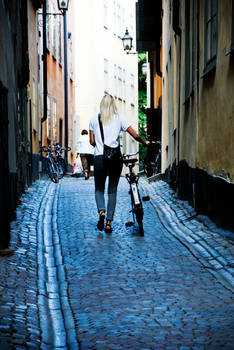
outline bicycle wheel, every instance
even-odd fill
[[[153,171],[152,167],[148,162],[144,162],[143,167],[145,173],[147,177],[151,177],[153,175]]]
[[[155,174],[157,174],[161,172],[161,155],[158,153],[156,157],[155,164]]]
[[[46,168],[47,175],[49,176],[52,182],[57,183],[58,181],[58,169],[57,164],[54,163],[51,159],[47,159]]]
[[[144,235],[143,220],[143,207],[141,206],[137,208],[136,208],[135,212],[136,218],[137,224],[138,222],[139,231],[140,235],[144,236],[142,235]]]
[[[59,158],[57,161],[58,171],[58,178],[60,179],[65,175],[66,169],[66,164],[64,159],[63,158]]]

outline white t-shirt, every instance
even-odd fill
[[[105,125],[103,123],[104,140],[105,144],[110,147],[117,147],[119,144],[119,136],[121,131],[126,131],[130,125],[129,123],[123,116],[119,115],[114,115],[109,123]],[[94,132],[95,141],[95,145],[94,154],[95,156],[104,154],[103,153],[103,143],[99,124],[98,115],[96,115],[90,120],[89,129]]]
[[[94,147],[90,144],[89,139],[89,137],[86,133],[85,135],[81,135],[77,142],[76,146],[77,150],[77,153],[84,154],[94,154]]]

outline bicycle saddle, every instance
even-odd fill
[[[123,161],[124,164],[128,163],[132,163],[133,164],[137,162],[139,160],[136,158],[124,158]]]

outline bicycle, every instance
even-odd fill
[[[60,179],[65,175],[67,167],[66,163],[62,155],[63,151],[69,151],[72,149],[69,147],[61,147],[58,143],[54,143],[51,147],[55,153],[55,159],[54,157],[56,164],[57,162],[58,172],[58,178]]]
[[[132,210],[129,212],[132,212],[133,216],[133,222],[128,222],[124,225],[128,226],[132,226],[137,220],[140,235],[144,236],[143,220],[144,212],[143,208],[142,201],[147,201],[150,199],[149,196],[145,196],[141,198],[138,186],[139,179],[139,175],[134,173],[133,169],[135,165],[138,160],[137,158],[130,158],[138,154],[138,151],[137,153],[127,154],[123,154],[123,162],[125,166],[129,168],[129,172],[125,176],[128,182],[130,187],[129,192],[131,198],[131,202]]]
[[[150,146],[148,150],[143,164],[144,171],[148,178],[149,177],[150,177],[157,174],[161,172],[161,142],[159,141],[151,141],[150,144]]]
[[[41,151],[46,153],[46,162],[45,169],[48,176],[51,180],[52,182],[57,183],[58,183],[59,178],[58,176],[59,172],[58,165],[53,154],[54,152],[54,151],[51,146],[45,147],[47,146],[42,146],[41,149]]]
[[[67,168],[66,163],[63,157],[62,156],[62,152],[68,150],[66,151],[70,151],[72,149],[70,147],[64,148],[66,147],[62,147],[58,144],[57,143],[53,144],[48,146],[49,147],[43,146],[41,148],[41,152],[45,152],[46,154],[46,162],[45,169],[48,176],[54,183],[57,183],[65,174]]]

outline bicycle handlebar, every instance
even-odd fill
[[[57,150],[64,151],[71,151],[71,147],[62,147],[58,145],[51,145],[47,146],[42,146],[40,147],[40,151],[45,152],[51,152],[51,151],[53,152]],[[53,148],[55,149],[52,149]]]
[[[124,152],[123,157],[124,158],[131,158],[129,157],[134,156],[138,154],[140,152],[136,152],[136,153],[125,154]]]

